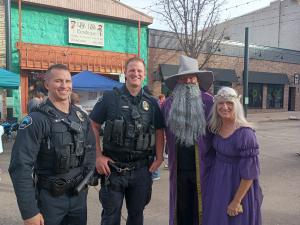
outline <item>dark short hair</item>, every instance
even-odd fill
[[[54,64],[52,65],[51,65],[48,69],[45,74],[45,81],[51,74],[53,69],[54,70],[64,70],[69,71],[68,67],[66,65],[62,64]]]
[[[145,63],[143,59],[137,56],[136,56],[134,57],[133,57],[127,60],[126,64],[125,65],[125,70],[126,72],[129,64],[129,63],[134,62],[141,62],[144,66],[144,68],[146,68]]]

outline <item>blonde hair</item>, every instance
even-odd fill
[[[211,115],[209,123],[209,127],[210,131],[216,134],[219,133],[220,130],[222,126],[222,120],[219,115],[217,111],[217,106],[218,102],[226,100],[227,101],[229,101],[233,103],[233,107],[235,120],[235,124],[238,126],[254,128],[253,125],[246,120],[244,112],[243,107],[240,101],[240,97],[234,89],[229,87],[223,87],[216,93],[218,94],[214,96],[214,103],[212,108]]]

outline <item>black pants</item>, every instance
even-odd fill
[[[147,166],[139,169],[131,171],[121,175],[115,172],[111,174],[106,182],[104,178],[102,178],[101,185],[101,189],[99,195],[100,202],[102,203],[103,210],[101,216],[101,225],[120,225],[121,215],[121,211],[123,203],[123,200],[125,197],[128,214],[126,225],[143,225],[143,211],[145,207],[149,202],[151,198],[152,182],[151,173],[149,172]]]
[[[179,171],[181,170],[177,171],[177,224],[180,225],[191,225],[198,224],[198,202],[196,178],[196,174],[195,170]]]
[[[79,195],[74,195],[64,194],[57,197],[53,197],[48,191],[44,189],[40,189],[38,197],[38,205],[42,215],[43,215],[45,221],[45,225],[87,225],[87,207],[86,203],[87,195],[87,190],[82,191]]]

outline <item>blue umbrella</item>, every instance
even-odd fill
[[[119,88],[124,84],[119,82],[103,76],[101,75],[96,74],[89,71],[84,71],[82,72],[77,74],[73,76],[72,77],[73,88],[74,90],[83,91],[100,91],[111,90],[115,87]]]

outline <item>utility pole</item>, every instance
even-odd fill
[[[11,0],[5,0],[5,34],[6,52],[6,69],[10,71],[12,68],[12,52],[11,35]]]
[[[245,39],[244,56],[244,63],[243,80],[243,105],[246,118],[247,116],[247,110],[249,101],[248,94],[248,73],[249,55],[249,29],[247,26],[245,29]]]

